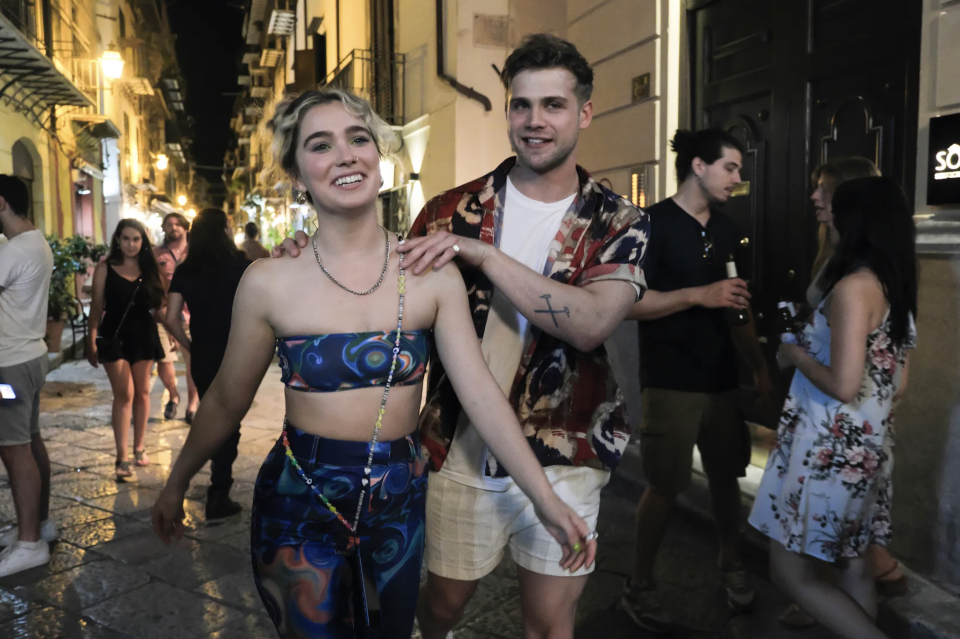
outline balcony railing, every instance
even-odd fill
[[[355,49],[348,54],[324,80],[320,85],[342,88],[369,100],[373,108],[384,120],[393,125],[404,125],[403,105],[404,101],[403,90],[404,54],[395,54],[386,62],[377,64],[370,50]]]
[[[92,40],[97,32],[94,20],[84,1],[76,0],[66,7],[64,3],[57,0],[50,0],[51,34],[44,34],[43,3],[39,0],[0,0],[0,13],[39,51],[52,59],[57,70],[81,88],[91,86],[87,62],[97,58],[99,54]]]

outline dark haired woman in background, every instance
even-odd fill
[[[837,188],[831,203],[839,242],[822,278],[826,293],[797,344],[782,344],[777,358],[798,368],[781,416],[777,445],[771,453],[750,519],[752,525],[771,538],[771,572],[774,578],[807,612],[839,636],[854,639],[879,639],[885,637],[874,625],[877,607],[876,592],[866,555],[869,544],[888,545],[890,538],[890,511],[893,458],[893,406],[895,398],[904,391],[907,351],[915,346],[914,318],[917,306],[917,277],[914,223],[905,195],[895,181],[880,177],[865,177],[849,181]],[[822,561],[832,565],[837,571],[837,585],[818,578],[817,567]]]
[[[177,267],[170,285],[165,322],[170,333],[190,354],[190,369],[201,400],[214,380],[224,356],[230,331],[234,297],[244,272],[251,262],[243,257],[234,245],[227,216],[223,210],[209,208],[200,212],[192,226],[189,256]],[[240,432],[238,423],[236,429],[211,458],[211,484],[208,490],[205,515],[208,522],[238,514],[243,508],[228,497],[232,482],[232,464],[237,457]],[[189,338],[184,330],[180,318],[185,303],[191,308]]]
[[[117,449],[116,476],[121,480],[131,477],[133,473],[127,451],[131,412],[134,425],[134,453],[138,466],[148,463],[143,444],[150,407],[150,378],[154,361],[162,359],[164,354],[152,312],[160,307],[164,298],[164,282],[155,259],[147,231],[141,223],[132,219],[124,219],[119,222],[112,239],[107,259],[97,265],[93,279],[91,308],[89,318],[90,327],[86,352],[88,361],[95,367],[103,363],[108,375],[114,396],[112,418]]]

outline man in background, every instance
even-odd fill
[[[269,257],[269,253],[265,248],[258,240],[260,232],[258,226],[253,222],[248,222],[245,226],[245,239],[241,244],[239,248],[251,262],[263,258]]]
[[[4,385],[0,400],[0,456],[9,477],[18,524],[0,536],[0,545],[7,547],[0,554],[0,578],[50,562],[49,543],[57,539],[56,523],[49,518],[50,462],[39,430],[39,410],[40,394],[49,366],[47,347],[44,340],[47,317],[49,289],[53,267],[53,255],[43,234],[28,220],[29,192],[27,185],[20,178],[0,174],[0,230],[9,240],[0,247],[0,384]]]
[[[199,403],[199,397],[190,370],[189,353],[181,347],[167,331],[162,323],[158,321],[158,330],[165,353],[165,358],[157,362],[157,372],[170,397],[164,409],[164,419],[175,419],[180,401],[180,396],[176,382],[175,364],[178,360],[177,350],[183,353],[186,370],[188,397],[188,405],[185,417],[187,424],[191,423]],[[180,213],[170,213],[165,216],[162,223],[164,242],[153,249],[159,266],[166,279],[167,286],[172,281],[175,269],[187,258],[189,247],[188,241],[189,221]],[[189,331],[189,309],[184,307],[182,321],[185,331]],[[161,309],[157,314],[158,318],[164,316],[165,309]]]

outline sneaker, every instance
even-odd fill
[[[618,605],[637,625],[646,630],[658,634],[672,634],[674,627],[673,620],[662,604],[658,593],[653,582],[649,581],[641,583],[635,583],[631,577],[624,582],[623,595]]]
[[[205,518],[207,523],[215,523],[236,515],[242,512],[243,508],[240,504],[230,499],[228,492],[208,490],[206,506],[205,507]]]
[[[57,527],[55,521],[51,519],[47,519],[42,522],[40,528],[40,534],[42,540],[49,543],[58,540],[58,534]],[[0,535],[0,547],[7,547],[13,545],[19,538],[19,528],[15,525],[1,534]]]
[[[0,577],[4,577],[46,564],[50,561],[50,555],[48,543],[42,540],[37,542],[27,542],[17,541],[0,553]]]
[[[729,570],[722,570],[722,574],[727,596],[727,602],[730,608],[736,613],[744,613],[752,611],[755,601],[756,591],[747,585],[747,574],[742,565],[739,565]]]

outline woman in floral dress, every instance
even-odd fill
[[[864,177],[840,185],[833,196],[834,223],[840,242],[824,276],[826,295],[796,344],[782,344],[777,358],[798,368],[780,419],[777,447],[772,451],[749,523],[771,538],[771,572],[774,578],[806,611],[839,636],[854,639],[884,638],[875,626],[876,594],[865,552],[870,544],[887,545],[890,539],[890,511],[893,458],[893,403],[905,385],[907,351],[914,347],[917,280],[914,225],[907,200],[899,186],[887,177]],[[838,573],[834,584],[819,579],[816,570],[818,562],[830,562]]]

